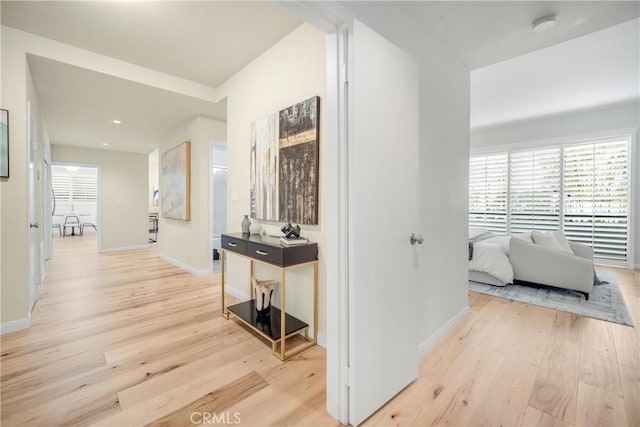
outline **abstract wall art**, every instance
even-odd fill
[[[251,131],[251,170],[250,185],[251,191],[250,204],[250,214],[252,218],[273,221],[278,221],[277,173],[278,161],[277,163],[278,153],[276,130],[276,113],[252,123]]]
[[[279,137],[278,141],[279,155],[279,221],[288,222],[302,224],[318,224],[318,192],[319,170],[319,109],[320,99],[316,96],[287,108],[279,112]]]
[[[190,149],[191,143],[187,141],[168,151],[162,154],[160,164],[160,201],[162,217],[167,218],[189,221],[190,219],[190,155]]]

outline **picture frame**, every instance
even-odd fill
[[[9,178],[9,111],[5,109],[0,109],[0,178]]]
[[[191,208],[190,205],[191,169],[190,165],[191,159],[191,141],[185,141],[185,142],[163,153],[160,160],[160,211],[163,218],[190,221]]]

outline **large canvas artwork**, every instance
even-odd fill
[[[251,192],[250,209],[251,217],[264,220],[277,221],[278,217],[277,205],[278,201],[277,194],[277,164],[278,152],[276,130],[276,113],[252,123],[251,132],[251,179],[250,184]]]
[[[9,178],[9,123],[9,114],[7,110],[0,110],[0,177]]]
[[[279,154],[279,221],[303,224],[318,224],[318,192],[319,170],[319,97],[316,96],[285,109],[279,112],[279,137],[278,142]]]
[[[161,156],[160,167],[160,197],[161,211],[163,218],[167,218],[190,221],[190,142],[188,141],[166,152]]]

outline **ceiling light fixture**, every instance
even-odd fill
[[[539,33],[545,31],[555,26],[556,22],[556,15],[552,14],[551,15],[547,15],[537,19],[532,23],[532,31]]]
[[[104,146],[109,146],[109,143],[107,142],[102,142],[101,144]]]
[[[121,124],[122,122],[122,121],[115,119],[111,121],[113,122],[111,123],[117,124]]]

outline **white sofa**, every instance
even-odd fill
[[[578,243],[569,242],[573,254],[543,247],[532,242],[517,238],[510,238],[510,259],[514,273],[514,279],[527,282],[573,290],[584,294],[587,301],[594,284],[594,277],[593,254],[592,248]]]

